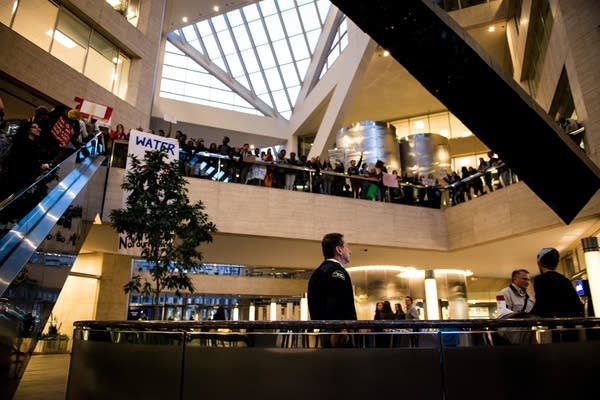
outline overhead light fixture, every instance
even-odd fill
[[[221,8],[217,5],[215,5],[214,7],[213,5],[213,10],[214,12],[218,12],[220,9]]]
[[[182,16],[182,21],[183,23],[187,23],[188,22],[188,18],[184,16],[183,18]]]
[[[47,35],[54,38],[55,41],[59,43],[65,47],[69,49],[76,47],[76,43],[61,32],[57,30],[55,31],[51,30],[47,30],[46,35]]]
[[[488,27],[488,32],[495,32],[495,26],[491,25],[493,26]]]
[[[384,49],[383,55],[384,57],[388,57],[390,55],[389,51],[385,50]]]

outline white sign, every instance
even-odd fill
[[[153,151],[166,150],[167,156],[167,162],[177,161],[179,158],[179,142],[174,138],[166,138],[161,136],[132,129],[130,132],[128,147],[128,155],[126,163],[126,173],[131,172],[131,156],[134,155],[139,160],[143,161],[145,155],[147,151]],[[139,245],[129,241],[124,234],[119,234],[117,246],[118,253],[140,256],[140,249]],[[128,192],[123,192],[122,207],[125,208],[128,195]]]
[[[167,114],[164,114],[164,118],[163,119],[167,122],[169,122],[175,124],[177,123],[177,120],[175,116]]]

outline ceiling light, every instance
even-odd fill
[[[488,32],[495,32],[495,28],[492,24],[492,26],[488,27]]]
[[[390,53],[388,52],[390,51],[384,50],[383,55],[384,57],[388,57]]]
[[[182,16],[182,22],[187,23],[188,22],[188,18],[184,16],[183,18]]]
[[[54,38],[56,42],[60,43],[60,44],[69,49],[76,47],[76,43],[72,40],[59,31],[48,30],[45,35],[47,35]]]
[[[220,9],[218,5],[214,5],[216,6],[213,6],[213,10],[214,12],[218,12]]]

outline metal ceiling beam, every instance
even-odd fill
[[[181,36],[174,32],[167,33],[167,40],[186,55],[192,59],[225,85],[265,115],[274,118],[283,119],[283,117],[275,110],[230,76],[207,57],[184,40]]]
[[[352,0],[330,0],[336,6],[385,49],[472,131],[475,135],[501,158],[565,223],[569,224],[600,188],[600,170],[558,127],[548,115],[507,73],[503,71],[445,11],[427,0],[374,0],[367,2]]]

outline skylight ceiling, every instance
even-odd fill
[[[289,119],[300,91],[331,5],[328,0],[264,0],[182,28],[169,33],[165,54],[160,96],[255,114]],[[324,69],[328,68],[347,43],[345,19],[335,30],[336,36],[332,50],[320,56],[326,58]]]

